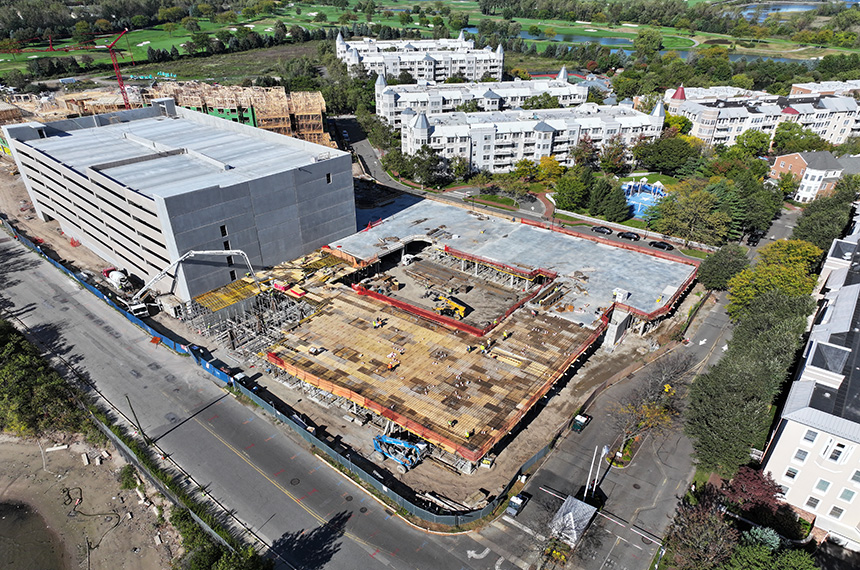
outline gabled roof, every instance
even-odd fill
[[[787,107],[782,110],[782,113],[787,114],[793,115],[797,115],[801,114],[798,111],[791,107]]]
[[[839,157],[837,160],[843,169],[843,174],[849,175],[856,174],[860,174],[860,155],[847,155]]]
[[[533,130],[539,132],[555,132],[555,129],[544,121],[540,121],[534,126]]]
[[[816,151],[814,152],[800,152],[798,153],[810,169],[821,170],[842,170],[842,166],[836,158],[828,151]]]
[[[492,89],[488,89],[484,94],[483,97],[486,99],[501,99],[502,97],[494,92]]]

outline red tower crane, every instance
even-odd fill
[[[116,76],[120,92],[126,109],[130,109],[131,108],[120,69],[119,68],[116,54],[113,49],[113,48],[119,39],[129,31],[126,27],[113,42],[106,46],[110,55],[113,66]]]

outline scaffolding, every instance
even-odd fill
[[[168,82],[158,84],[144,91],[144,99],[148,102],[155,98],[168,97],[173,98],[177,105],[220,116],[231,115],[240,123],[247,113],[251,125],[270,131],[330,147],[336,147],[325,127],[325,102],[320,92],[301,92],[287,93],[283,87],[250,87],[215,85],[198,82]]]

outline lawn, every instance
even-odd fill
[[[646,178],[648,183],[660,182],[665,186],[677,184],[681,181],[676,178],[666,175],[655,173],[649,173],[644,175],[630,176],[619,179],[621,183],[630,181],[639,182],[644,177]]]
[[[482,200],[480,201],[490,202],[510,207],[515,209],[519,209],[519,204],[514,200],[512,198],[490,194],[479,194],[481,195],[474,196],[473,199]]]
[[[706,252],[700,250],[692,249],[684,249],[682,247],[679,251],[686,256],[696,258],[703,259],[707,258],[710,254]]]
[[[646,224],[644,221],[636,219],[631,219],[620,223],[622,225],[627,226],[632,228],[644,230],[646,229]]]

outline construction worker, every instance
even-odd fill
[[[504,331],[503,334],[503,340],[504,340],[508,339],[511,335],[512,334],[508,331]]]
[[[471,353],[474,349],[474,347],[470,345],[466,347],[466,351],[467,353]]]

